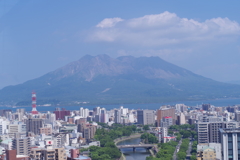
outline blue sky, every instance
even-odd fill
[[[143,56],[158,56],[167,61],[189,70],[193,72],[219,81],[225,81],[240,80],[239,70],[240,66],[240,15],[239,11],[240,1],[236,0],[232,2],[212,0],[193,1],[189,0],[175,1],[152,1],[130,0],[113,1],[107,0],[103,1],[57,0],[10,0],[0,0],[0,88],[9,85],[15,85],[40,76],[56,69],[78,59],[87,54],[94,55],[103,54],[107,54],[112,57],[116,57],[124,55]]]

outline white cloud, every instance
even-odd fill
[[[153,46],[157,46],[176,45],[185,43],[190,45],[193,43],[207,43],[218,41],[227,41],[232,40],[240,36],[240,26],[237,22],[229,20],[228,18],[216,18],[205,20],[204,22],[200,22],[192,19],[182,18],[178,17],[175,13],[171,13],[166,11],[166,12],[160,14],[152,15],[146,15],[142,17],[125,20],[118,18],[107,18],[102,21],[98,24],[96,26],[88,36],[88,40],[93,41],[118,42],[129,45]]]
[[[106,18],[100,22],[100,23],[96,25],[96,27],[103,28],[109,28],[114,26],[119,22],[123,21],[123,19],[117,17],[115,18]]]

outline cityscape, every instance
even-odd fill
[[[130,152],[136,153],[141,149],[147,151],[146,160],[163,159],[185,160],[186,159],[195,160],[209,159],[216,160],[224,160],[230,157],[238,157],[238,149],[236,143],[240,138],[240,105],[221,107],[214,106],[210,104],[204,104],[196,106],[187,106],[183,104],[169,105],[160,106],[157,110],[142,109],[132,110],[123,106],[109,110],[100,107],[96,107],[91,110],[86,107],[79,107],[79,110],[68,110],[64,108],[57,108],[52,112],[48,111],[43,113],[37,111],[37,99],[36,92],[32,92],[32,111],[26,113],[25,109],[17,108],[15,113],[10,109],[6,109],[0,110],[0,136],[1,140],[0,151],[0,159],[5,160],[88,160],[125,159],[124,150]],[[127,141],[135,139],[139,142],[132,144]]]
[[[0,0],[0,160],[240,160],[240,18],[240,1],[200,0],[202,1],[184,0],[167,1],[163,0],[152,1],[140,0],[86,0]]]

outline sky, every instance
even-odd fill
[[[107,54],[113,58],[130,55],[135,57],[146,56],[157,56],[169,62],[189,70],[195,73],[221,82],[234,81],[240,80],[240,12],[239,8],[240,4],[239,0],[228,1],[210,0],[193,1],[191,0],[177,0],[173,1],[159,0],[146,1],[138,0],[115,0],[117,1],[107,0],[102,1],[96,0],[90,0],[86,1],[78,0],[0,0],[0,88],[10,85],[15,85],[36,78],[78,59],[87,54],[92,55]]]

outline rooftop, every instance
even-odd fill
[[[240,128],[225,128],[223,129],[221,128],[219,129],[221,133],[240,133]]]

